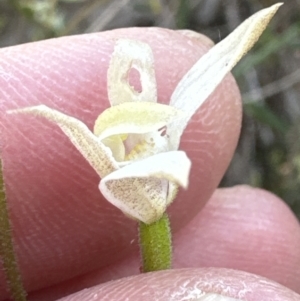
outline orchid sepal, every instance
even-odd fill
[[[247,19],[230,34],[224,39],[213,47],[196,62],[180,81],[177,85],[171,96],[170,105],[175,107],[186,113],[184,117],[168,126],[167,133],[170,137],[170,149],[178,149],[180,143],[180,139],[183,132],[194,113],[199,109],[223,79],[249,50],[251,49],[261,35],[272,18],[279,8],[284,3],[278,3],[270,7],[259,11]]]
[[[139,41],[127,39],[118,39],[115,45],[114,50],[111,58],[107,76],[108,82],[108,95],[111,106],[117,105],[124,102],[135,102],[139,101],[146,102],[157,102],[157,93],[153,55],[152,50],[148,44]],[[132,68],[137,70],[139,72],[142,91],[137,91],[128,83],[129,72]]]
[[[42,105],[7,111],[11,114],[29,114],[42,117],[58,125],[76,148],[94,169],[100,177],[103,177],[119,168],[117,162],[113,156],[112,151],[99,140],[88,128],[83,122],[77,119],[43,105]]]

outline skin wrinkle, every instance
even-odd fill
[[[276,283],[261,277],[239,271],[209,268],[193,269],[173,270],[144,274],[138,277],[130,277],[119,281],[115,281],[97,286],[89,290],[84,290],[69,297],[63,298],[62,301],[79,300],[83,301],[88,300],[119,300],[126,292],[126,300],[145,300],[148,296],[152,300],[164,300],[181,301],[186,295],[196,298],[202,291],[219,293],[234,298],[240,298],[248,301],[261,300],[267,301],[298,300],[299,295],[284,287]]]
[[[57,239],[55,235],[51,235],[52,233],[54,234],[55,228],[48,228],[46,232],[44,230],[45,237],[45,241],[44,239],[43,244],[39,244],[38,241],[35,245],[35,239],[36,235],[34,234],[40,232],[42,228],[38,226],[43,224],[43,220],[42,219],[38,219],[36,218],[33,222],[37,223],[38,227],[35,232],[31,231],[31,235],[29,232],[22,242],[27,247],[25,250],[21,250],[23,251],[25,256],[26,256],[26,265],[28,265],[33,264],[36,260],[35,256],[31,253],[32,248],[37,247],[43,252],[43,248],[47,250],[47,245],[52,242],[56,243],[55,242]],[[56,254],[57,249],[56,249],[52,251]],[[54,237],[50,240],[49,241],[48,237]],[[28,242],[29,241],[32,243],[28,244]],[[49,264],[49,261],[46,262]],[[48,259],[51,260],[51,258]]]
[[[298,286],[300,275],[299,271],[296,278],[292,268],[299,265],[300,260],[296,251],[300,246],[300,242],[299,225],[296,219],[292,216],[290,211],[283,202],[279,202],[276,196],[258,189],[251,191],[247,186],[242,186],[238,188],[222,190],[222,194],[218,191],[214,196],[213,201],[209,202],[208,204],[200,214],[199,219],[189,224],[189,231],[191,231],[191,236],[195,237],[195,241],[186,243],[183,249],[176,245],[181,242],[186,234],[183,229],[176,235],[174,250],[175,250],[174,259],[179,258],[178,253],[185,253],[184,250],[189,251],[191,260],[198,262],[202,266],[219,266],[235,268],[241,268],[241,265],[247,271],[262,275],[266,277],[270,277],[296,290],[300,288]],[[227,209],[228,204],[235,203],[235,194],[238,190],[240,195],[244,195],[243,206],[234,208],[230,205]],[[192,262],[187,258],[184,257],[180,259],[180,267],[184,267],[191,266]],[[270,224],[263,232],[256,221],[264,222],[265,220],[269,220]],[[199,255],[191,246],[199,244],[203,245],[204,250],[200,250]],[[283,218],[291,215],[289,224],[279,222]],[[210,246],[206,243],[211,241],[211,237],[218,237],[217,241]],[[235,227],[238,223],[239,229],[232,233],[230,229]],[[250,255],[254,253],[259,257],[257,260]],[[213,248],[214,244],[218,244],[218,248]],[[238,240],[240,242],[237,244],[238,250],[235,245]],[[246,214],[247,218],[241,219]],[[255,198],[256,193],[259,197]],[[289,257],[289,261],[285,260]]]
[[[214,46],[214,42],[211,39],[204,35],[194,31],[190,30],[182,29],[184,30],[177,30],[177,33],[181,34],[190,38],[191,39],[187,42],[195,43],[199,42],[199,41],[206,45],[210,47],[212,47]]]
[[[14,89],[13,85],[10,84],[11,80],[16,81],[19,79],[17,77],[12,75],[13,74],[6,72],[4,72],[0,74],[1,78],[3,78],[4,82],[10,89]],[[10,97],[11,97],[10,93],[9,95],[5,90],[1,92],[4,93],[5,98]],[[2,60],[0,60],[0,65],[5,64],[3,63],[7,63]],[[2,105],[4,102],[4,100],[1,100]],[[14,101],[13,97],[12,99],[12,103]],[[17,92],[17,90],[14,91]],[[21,96],[20,94],[19,96]]]
[[[213,157],[213,155],[202,149],[204,148],[211,147],[215,146],[212,143],[207,140],[200,143],[197,141],[189,141],[187,145],[190,147],[191,147],[192,151],[190,151],[190,154],[197,154],[201,155],[201,157],[200,159],[204,162],[206,157],[212,159]],[[204,156],[202,159],[202,155]]]
[[[235,188],[217,190],[208,204],[192,222],[174,236],[174,268],[190,267],[217,266],[235,268],[259,274],[276,280],[299,292],[299,286],[300,272],[293,267],[299,266],[300,259],[298,252],[300,245],[300,235],[298,222],[286,205],[274,195],[259,189],[252,189],[246,186],[239,186]],[[88,276],[82,278],[79,282],[83,288],[103,282],[139,273],[139,254],[134,257],[130,257],[121,262]],[[252,229],[257,225],[256,221],[263,221],[270,218],[269,233],[261,232],[260,227]],[[286,241],[286,253],[280,251],[282,236]],[[250,226],[251,234],[245,236],[245,231]],[[270,246],[265,251],[261,246]],[[63,287],[69,287],[66,283]],[[38,300],[31,297],[30,300]],[[256,300],[265,300],[259,298]]]
[[[60,56],[66,57],[67,57],[67,63],[71,62],[72,67],[72,63],[78,56],[81,57],[86,55],[86,58],[81,59],[81,63],[83,67],[84,66],[89,62],[90,58],[91,57],[87,54],[92,50],[89,49],[85,50],[84,48],[76,49],[78,48],[74,49],[73,47],[68,47],[68,45],[65,45],[66,50],[62,52]],[[106,73],[105,72],[108,66],[108,63],[107,66],[103,65],[103,69],[99,70],[95,76],[98,77],[105,77]],[[86,80],[86,77],[84,73],[85,69],[82,70],[81,69],[79,75],[82,74],[82,79]],[[96,86],[94,87],[97,87],[97,83],[100,81],[95,78],[95,80],[90,80],[86,83],[93,82]],[[107,56],[107,54],[102,52],[99,52],[99,57],[104,55]],[[106,85],[104,85],[103,90],[106,94]],[[70,71],[70,75],[72,75],[68,78],[73,78],[72,73],[72,71]],[[98,98],[98,94],[94,94],[94,98]],[[75,53],[71,58],[69,57],[71,53]],[[96,50],[95,48],[94,52],[97,52],[97,48]],[[68,55],[66,56],[63,54],[67,53]],[[75,68],[73,69],[76,69],[76,65]],[[81,77],[78,78],[81,79]],[[101,93],[102,94],[102,90]]]
[[[205,168],[202,168],[195,170],[192,172],[199,174],[201,171],[201,174],[197,176],[197,181],[199,184],[203,183],[203,185],[214,185],[212,184],[207,184],[207,182],[211,182],[212,178],[213,178],[213,174],[212,170],[208,170]],[[200,160],[196,160],[202,163],[200,164],[205,164],[210,163],[204,160],[200,159],[202,160],[198,159]],[[205,159],[205,156],[204,157]]]
[[[42,126],[43,122],[39,119],[33,119],[23,116],[11,116],[5,118],[6,136],[8,143],[4,156],[7,168],[4,176],[9,188],[8,195],[14,214],[13,224],[18,219],[15,226],[16,244],[23,243],[27,246],[20,245],[20,261],[26,261],[26,255],[22,249],[30,250],[30,246],[34,245],[31,256],[37,260],[30,266],[23,263],[22,269],[30,289],[37,289],[91,270],[119,259],[136,246],[127,244],[136,236],[136,225],[111,207],[101,196],[97,188],[99,180],[92,170],[71,145],[66,143],[67,139],[48,123]],[[113,39],[103,43],[109,33],[101,33],[92,38],[82,37],[68,37],[66,43],[59,39],[19,46],[13,50],[1,49],[0,55],[4,60],[9,52],[14,58],[11,63],[22,68],[22,73],[32,68],[24,59],[28,55],[37,60],[40,71],[45,77],[41,86],[38,80],[36,71],[32,73],[33,78],[17,84],[21,97],[16,97],[19,108],[30,102],[31,105],[42,103],[61,110],[82,120],[91,126],[99,113],[108,105],[104,76],[106,72],[107,58],[103,68],[100,62],[101,55],[105,53],[105,58],[109,56],[113,48]],[[156,29],[155,35],[149,38],[143,33],[142,38],[153,45],[154,51],[160,101],[168,102],[174,87],[181,77],[199,57],[202,47],[189,46],[183,51],[182,43],[186,38],[171,31]],[[208,163],[201,167],[205,175],[209,171],[214,174],[214,183],[206,183],[210,180],[205,176],[196,174],[201,160],[195,160],[194,183],[200,179],[203,186],[199,200],[199,185],[191,185],[189,199],[182,190],[170,210],[173,219],[172,224],[175,231],[192,217],[203,205],[219,181],[224,171],[220,168],[212,170]],[[87,247],[80,245],[85,236],[85,228],[78,230],[78,234],[73,228],[77,218],[85,221],[85,227],[99,230],[95,245],[89,252],[96,253],[102,247],[103,257],[95,264],[87,255]],[[226,132],[235,128],[238,134],[240,124],[237,118],[220,128],[216,125],[220,122],[217,117],[222,108],[217,111],[213,103],[219,99],[213,97],[211,101],[212,110],[209,105],[197,114],[201,115],[210,110],[217,131],[211,138],[226,136]],[[29,238],[25,243],[20,237],[25,236],[35,227],[30,217],[33,214],[48,215],[50,219],[44,218],[43,228],[37,230],[34,244]],[[65,230],[73,240],[72,246],[59,239],[59,235],[46,229],[52,228],[53,221],[61,228],[67,226]],[[236,108],[231,105],[239,97],[232,94],[237,92],[231,89],[223,100],[223,106],[231,108],[230,114],[235,115]],[[108,35],[118,37],[126,33],[127,37],[141,37],[139,28],[114,31]],[[17,156],[15,162],[25,162],[31,166],[30,177],[22,172],[17,172],[21,167],[12,162],[11,154]],[[37,208],[37,211],[27,210],[27,217],[22,218],[21,204],[27,201],[32,208],[36,208],[37,200],[44,205],[43,209]],[[50,100],[43,87],[47,82],[47,78],[51,78],[56,85],[50,87],[57,96]],[[221,158],[227,165],[236,144],[237,133],[228,146],[228,158]],[[47,46],[55,53],[54,48],[63,49],[59,51],[60,58],[54,59],[50,50],[49,57],[41,58]],[[49,271],[41,257],[56,260],[56,267]],[[65,250],[66,258],[57,259],[53,253],[54,248]],[[178,58],[177,71],[174,75],[174,66],[165,61],[166,55],[173,59]],[[5,86],[5,82],[0,77],[0,84],[8,93],[0,93],[0,99],[10,94],[11,88]],[[73,48],[84,49],[75,51],[78,56],[72,56],[71,65],[66,65],[69,60],[64,54],[69,55]],[[45,233],[56,243],[46,250]],[[80,68],[81,64],[84,56],[86,79],[82,79]],[[61,62],[60,77],[51,69],[57,66],[57,61]],[[18,134],[20,127],[34,144],[28,141]],[[12,109],[13,104],[5,97],[4,109]],[[83,259],[84,268],[73,266],[74,260],[79,261]],[[99,218],[107,225],[106,234],[99,226]],[[67,182],[58,169],[66,170],[69,174]],[[119,245],[109,245],[112,234]],[[72,207],[80,201],[84,202],[77,211]],[[72,81],[64,81],[64,77],[72,73]],[[64,217],[66,213],[76,216],[74,220]],[[206,151],[218,155],[220,150],[213,149]],[[43,192],[37,187],[46,180]],[[189,136],[184,135],[182,144],[183,148]],[[86,201],[83,188],[90,192]],[[40,280],[31,279],[36,272],[39,276]],[[116,212],[114,216],[117,222],[111,220],[111,212]],[[12,70],[16,76],[22,76],[18,70]],[[16,187],[20,192],[19,196],[11,187]],[[100,205],[96,209],[99,215],[95,213],[94,203]],[[34,160],[44,157],[46,159],[38,159],[38,164],[33,164]],[[215,145],[202,146],[207,150]],[[62,270],[59,276],[55,275],[56,270]],[[65,219],[65,224],[60,224],[61,219]],[[87,51],[91,60],[87,62]],[[23,88],[20,84],[26,85],[29,89]],[[79,245],[80,251],[73,250]],[[115,252],[119,247],[123,252]],[[3,108],[1,108],[0,114],[2,119]],[[36,136],[37,128],[41,133]],[[22,65],[16,62],[22,59]],[[204,124],[202,131],[207,131]],[[62,88],[58,85],[69,85]],[[25,50],[20,57],[19,52]],[[33,93],[38,96],[33,98]],[[87,208],[86,212],[81,209]]]
[[[219,153],[220,158],[222,158],[222,154],[225,156],[229,154],[226,154],[226,151],[222,151],[227,149],[226,146],[228,143],[228,138],[227,140],[225,136],[224,138],[226,139],[219,139],[211,140],[219,146],[218,149],[222,152],[220,155]],[[229,121],[227,117],[228,115],[228,111],[227,113],[225,108],[225,110],[223,109],[221,115],[222,113],[222,122],[218,125],[221,127],[225,125],[223,124]],[[210,117],[209,119],[204,113],[202,116],[201,114],[201,119],[200,124],[205,124],[208,126],[210,125],[211,121]],[[227,82],[230,82],[230,78],[228,76],[225,81],[221,84],[227,85]],[[214,105],[219,107],[220,108],[221,103],[219,102],[215,102]],[[214,154],[208,154],[212,157],[219,157]],[[195,136],[197,136],[199,130],[197,130],[193,133],[195,133]],[[208,131],[207,130],[207,135],[210,134],[214,134]],[[205,139],[201,138],[203,144],[205,140]],[[220,164],[219,162],[215,162],[216,164]],[[236,98],[237,101],[240,101],[238,100],[240,99]],[[204,104],[204,106],[206,105],[208,104]],[[235,104],[238,105],[238,103]],[[201,147],[200,144],[199,147]],[[221,163],[222,165],[222,160]]]
[[[60,164],[56,166],[55,170],[57,170],[57,173],[63,177],[61,178],[65,178],[67,183],[67,180],[68,176],[64,171],[62,162],[70,162],[71,165],[72,161],[71,159],[70,161],[70,156],[67,154],[62,153],[60,154],[54,154],[56,155],[53,159],[54,162],[55,160],[55,159],[58,155],[62,156],[61,162],[60,160],[59,162]],[[83,180],[78,180],[80,179],[80,175],[85,174],[85,169],[80,165],[79,164],[80,169],[77,177],[76,174],[75,174],[72,180],[72,185],[69,186],[71,187],[66,187],[70,189],[71,190],[74,186],[76,187],[81,185],[79,184],[82,184],[88,186],[88,180],[86,180],[83,176]],[[80,199],[78,199],[78,203],[83,201]],[[88,191],[84,190],[87,195]],[[50,166],[47,168],[51,168]],[[77,199],[73,200],[76,201],[76,200]]]
[[[41,226],[43,222],[43,220],[37,216],[33,214],[32,213],[33,221],[35,223],[36,227],[35,231],[25,232],[24,231],[21,242],[23,246],[23,242],[24,244],[26,249],[24,250],[23,251],[28,257],[34,259],[31,255],[30,249],[36,246],[34,244],[34,239],[36,235],[35,233],[40,231],[38,230],[42,228],[39,226]],[[26,240],[32,240],[33,243],[32,246],[30,246],[24,242],[28,241]],[[47,236],[45,236],[45,239],[47,243]],[[46,233],[45,233],[46,235],[48,234]]]
[[[10,89],[11,92],[7,93],[4,92],[3,98],[4,97],[9,98],[11,103],[12,104],[16,104],[18,103],[14,100],[19,98],[20,99],[25,100],[22,96],[22,94],[18,92],[18,85],[17,87],[16,83],[21,82],[16,78],[16,82],[13,84],[6,85],[6,83],[2,83],[5,84],[7,89]]]
[[[223,137],[220,139],[215,140],[215,143],[219,146],[218,149],[222,152],[225,157],[226,155],[227,148],[226,146],[228,143],[227,137]],[[221,127],[226,125],[226,123],[230,122],[229,115],[230,115],[226,107],[225,109],[221,110],[221,111],[220,126]],[[227,86],[228,88],[228,83],[235,81],[229,77],[227,77],[228,79],[224,81],[224,85],[225,87]],[[238,108],[240,99],[236,98],[236,102],[235,104]],[[221,102],[215,102],[216,106],[221,106]],[[222,154],[220,154],[220,158],[222,158]],[[237,122],[240,122],[240,120],[237,120]],[[220,98],[222,99],[224,96]]]
[[[189,152],[189,157],[198,158],[192,161],[195,163],[199,163],[199,167],[197,169],[192,166],[191,173],[190,177],[196,177],[195,182],[197,179],[197,183],[199,183],[203,182],[203,185],[206,181],[206,185],[211,185],[213,186],[218,184],[220,179],[219,178],[215,179],[213,169],[214,171],[215,161],[215,156],[208,151],[206,151],[202,147],[200,151],[193,149],[193,151]],[[192,148],[193,144],[188,144],[188,146]],[[204,147],[206,148],[210,145],[205,144]],[[199,193],[197,191],[195,197],[197,197]],[[206,168],[206,166],[210,166],[210,169]],[[200,172],[202,168],[203,172]]]
[[[207,112],[205,109],[205,104],[202,108],[201,112],[202,114],[201,113],[201,119],[204,114],[204,117],[206,112]],[[182,139],[184,139],[181,141],[184,141],[185,144],[186,140],[185,140],[184,136],[187,136],[189,132],[189,128],[187,128],[187,130],[185,134]],[[205,128],[206,129],[204,130],[209,132],[209,129]],[[173,206],[176,206],[176,202],[175,201]],[[193,176],[194,175],[191,175],[191,179]],[[211,102],[211,100],[207,101],[210,102]],[[213,97],[212,95],[211,99]],[[196,120],[197,117],[195,117]],[[200,116],[200,114],[198,115],[199,116]],[[218,181],[219,183],[219,178]],[[199,117],[198,120],[199,119],[200,119]]]
[[[72,94],[72,89],[66,88],[68,81],[68,77],[72,78],[73,73],[71,70],[69,73],[69,76],[64,76],[64,78],[63,79],[59,81],[59,87],[57,84],[57,80],[56,83],[54,79],[53,84],[54,82],[53,88],[56,88],[61,89],[62,92],[64,92],[65,90],[66,94],[67,94],[71,92]],[[56,75],[57,65],[59,67],[63,64],[56,64],[54,59],[51,63],[53,65],[54,63],[54,66],[49,67],[48,68],[46,64],[46,71],[47,69],[51,70],[54,76]],[[36,79],[39,80],[40,78],[40,74],[36,74]],[[43,88],[44,88],[52,93],[52,90],[50,90],[45,86],[42,87]],[[50,98],[49,96],[49,100],[56,96],[52,94]],[[59,57],[63,57],[63,53],[62,52],[61,56],[57,56],[57,60]],[[63,68],[62,71],[67,72],[68,70],[69,69],[64,70]],[[73,57],[70,64],[71,65],[72,65]],[[70,96],[74,96],[75,95],[75,91],[74,94],[69,96],[71,98]],[[51,79],[49,76],[49,80],[51,83]],[[35,65],[34,63],[33,61],[33,65]],[[82,78],[84,79],[84,75]],[[64,83],[62,82],[67,81]],[[40,85],[39,88],[41,88],[41,87]],[[30,66],[32,66],[31,63]],[[80,71],[83,72],[83,70]],[[84,86],[83,83],[82,86]]]
[[[213,125],[213,121],[212,120],[209,116],[208,112],[206,110],[206,114],[203,114],[203,116],[201,116],[199,122],[204,126],[209,128]],[[216,103],[215,98],[213,95],[211,98],[210,96],[210,100],[212,104],[212,108],[218,110],[223,106],[219,103]],[[209,106],[208,102],[204,103],[202,108],[205,109],[205,106]],[[220,89],[221,92],[223,88],[224,87],[219,87],[216,89]],[[224,111],[222,111],[221,113],[222,115]],[[226,111],[226,108],[223,109]],[[225,78],[224,80],[226,80]],[[221,105],[221,107],[219,106]]]
[[[26,70],[25,58],[23,64],[21,59],[16,63],[14,65],[14,61],[7,65],[9,68],[10,69],[14,71],[18,74],[17,79],[20,78],[24,77],[22,82],[20,86],[25,87],[25,89],[27,85],[24,85],[24,78],[28,80],[26,81],[32,82],[32,75],[30,76],[27,75],[28,71],[27,69],[26,72],[22,72],[22,68],[25,68]],[[31,71],[34,76],[35,74],[36,80],[37,78],[40,83],[40,78],[44,75],[34,69],[30,68],[30,73]],[[31,65],[36,63],[36,61],[34,60],[29,60],[30,63],[33,63],[29,65]],[[52,90],[48,89],[47,86],[43,86],[43,88],[44,88],[52,93]],[[28,89],[28,92],[30,92],[30,88],[26,88]],[[39,65],[36,66],[39,67]],[[29,85],[28,85],[29,87],[31,86]],[[38,99],[39,98],[35,99],[38,100]],[[17,67],[14,66],[16,65]],[[22,75],[21,77],[19,76]]]

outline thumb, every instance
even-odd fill
[[[235,301],[223,297],[234,298],[239,300],[256,301],[273,301],[277,300],[294,301],[299,300],[300,296],[296,293],[272,281],[262,277],[240,271],[216,268],[200,268],[198,269],[182,269],[157,272],[144,274],[113,281],[87,289],[81,291],[72,295],[61,299],[61,301],[67,301],[108,300],[112,301],[123,300],[133,301],[138,300],[153,300],[160,301],[170,300],[179,301],[183,300],[224,301]],[[206,294],[217,294],[219,298],[204,299]]]

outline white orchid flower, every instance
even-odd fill
[[[269,8],[262,10],[248,19],[225,39],[215,46],[196,63],[181,80],[173,92],[169,105],[157,104],[157,94],[154,65],[154,60],[151,48],[146,44],[139,41],[123,39],[117,41],[110,63],[107,76],[108,86],[108,95],[111,107],[102,112],[96,120],[93,132],[81,121],[57,111],[42,105],[10,111],[12,113],[27,113],[41,116],[57,124],[98,174],[101,178],[99,189],[107,200],[127,215],[148,224],[152,223],[160,219],[167,207],[175,197],[178,185],[187,189],[191,163],[184,151],[179,151],[180,138],[191,117],[215,89],[224,77],[253,46],[281,4],[277,4]],[[137,69],[140,75],[141,92],[137,92],[128,82],[128,75],[131,68]]]

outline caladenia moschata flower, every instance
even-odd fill
[[[121,210],[128,216],[145,223],[150,224],[160,219],[163,215],[168,205],[174,200],[178,186],[187,188],[191,162],[183,151],[178,149],[181,136],[190,119],[226,75],[255,43],[281,4],[277,4],[255,14],[245,21],[237,29],[198,60],[177,85],[171,97],[169,105],[164,105],[157,102],[157,93],[153,55],[150,46],[137,40],[120,39],[116,43],[107,74],[107,80],[108,96],[111,106],[101,113],[96,120],[93,132],[81,121],[43,105],[34,106],[10,111],[12,113],[26,113],[41,116],[57,124],[98,174],[101,179],[99,186],[100,191],[108,201]],[[128,73],[133,68],[138,69],[142,91],[137,91],[128,83]]]
[[[179,186],[187,189],[191,162],[183,150],[178,150],[181,137],[190,119],[215,89],[224,77],[253,46],[281,4],[276,4],[255,14],[240,25],[237,29],[198,60],[181,80],[172,94],[168,105],[158,103],[153,54],[149,45],[140,41],[125,39],[121,39],[116,42],[107,73],[107,82],[108,96],[111,106],[102,112],[96,119],[93,132],[81,121],[44,105],[23,108],[9,111],[9,113],[20,113],[37,115],[57,124],[74,145],[99,175],[100,179],[99,189],[106,199],[128,216],[140,222],[140,243],[144,272],[165,269],[171,266],[172,249],[169,221],[165,211],[175,198]],[[141,91],[137,91],[130,85],[128,77],[132,68],[136,69],[140,76]],[[17,281],[10,285],[12,291],[22,291],[22,283]],[[16,263],[12,262],[11,266],[7,268],[7,276],[10,268],[17,274]],[[26,300],[22,292],[20,300]],[[8,245],[12,245],[11,241],[7,240]]]

